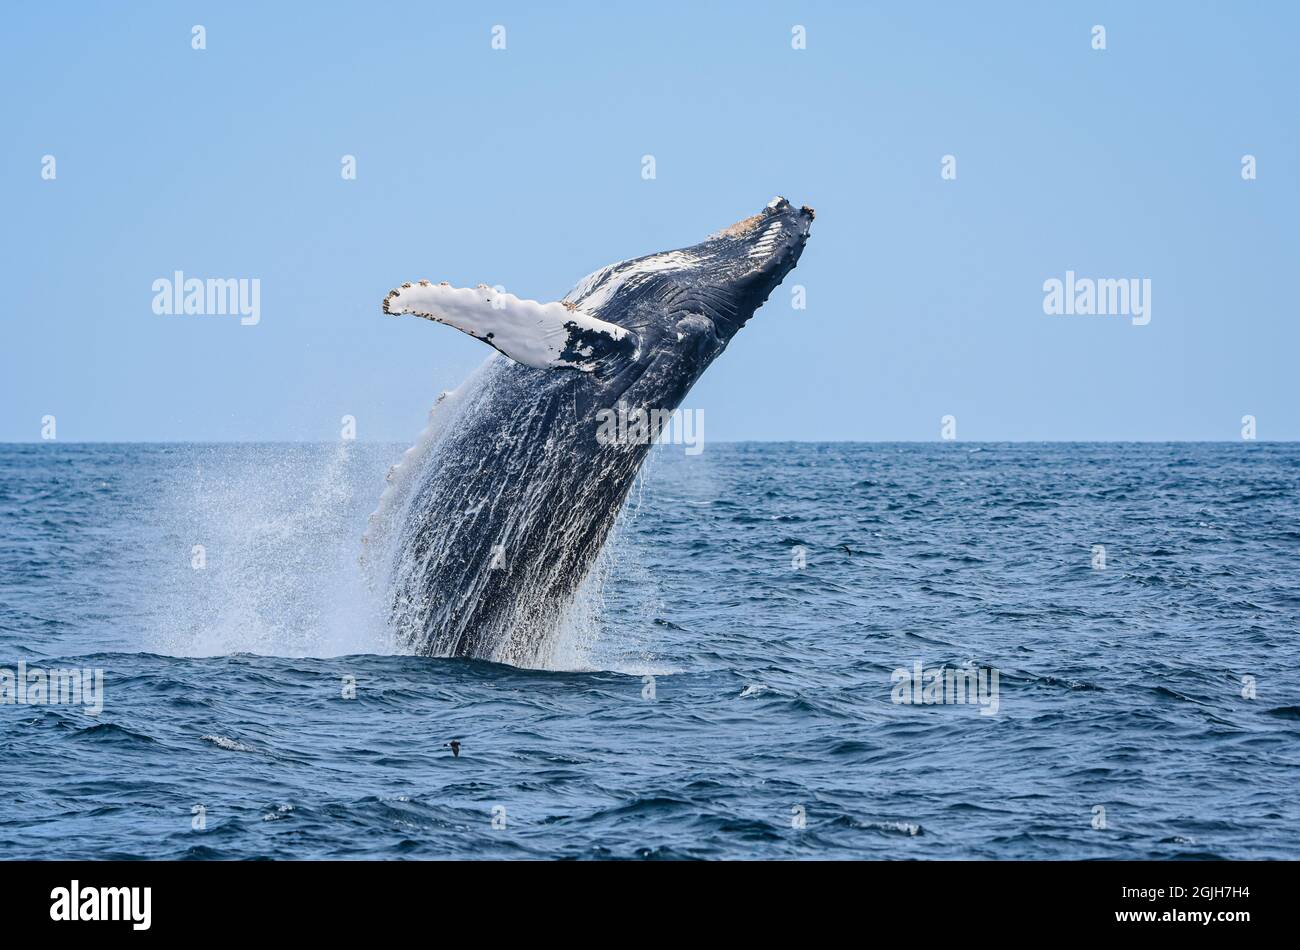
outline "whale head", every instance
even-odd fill
[[[734,224],[697,246],[703,259],[706,278],[717,298],[730,303],[730,307],[709,314],[723,339],[730,339],[748,320],[797,264],[809,237],[814,211],[806,206],[796,209],[787,199],[777,196],[759,213]]]
[[[713,234],[698,244],[610,265],[584,278],[564,300],[567,304],[640,334],[644,345],[673,340],[683,319],[693,324],[705,320],[719,352],[796,265],[808,239],[814,212],[810,207],[795,208],[786,198],[776,197],[759,212]]]
[[[565,304],[626,332],[629,349],[599,367],[596,376],[605,380],[604,398],[644,409],[674,409],[698,379],[796,265],[807,241],[814,214],[810,207],[796,208],[784,198],[776,197],[759,212],[713,234],[697,245],[609,265],[586,278],[565,298]]]

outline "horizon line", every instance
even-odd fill
[[[713,445],[771,444],[842,445],[1039,445],[1062,444],[1097,445],[1177,445],[1232,444],[1256,442],[1275,444],[1300,444],[1300,439],[1237,439],[950,439],[755,439],[707,440]],[[302,439],[196,440],[110,440],[34,439],[19,441],[0,441],[0,447],[42,445],[155,445],[174,446],[197,445],[334,445],[346,442],[377,446],[413,444],[414,440],[330,439],[308,440]]]

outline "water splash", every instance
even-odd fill
[[[207,656],[244,652],[280,656],[332,656],[356,653],[392,653],[392,640],[375,596],[364,582],[357,560],[364,514],[377,491],[380,466],[390,449],[342,441],[336,445],[245,446],[232,451],[227,447],[193,447],[193,476],[173,485],[160,504],[164,547],[170,552],[158,587],[152,632],[147,638],[146,649],[170,655]]]

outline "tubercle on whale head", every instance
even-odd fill
[[[798,257],[809,236],[812,222],[815,218],[815,212],[811,207],[804,205],[797,209],[785,198],[778,196],[768,203],[763,213],[769,217],[764,226],[775,229],[778,223],[787,241],[785,251],[794,251],[794,259],[791,264],[797,263]]]

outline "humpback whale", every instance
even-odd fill
[[[700,376],[796,264],[808,238],[814,211],[777,197],[758,212],[692,246],[608,265],[583,278],[562,301],[539,303],[488,287],[458,288],[425,280],[402,284],[383,299],[383,313],[424,318],[468,333],[499,351],[465,385],[438,400],[423,438],[394,469],[366,537],[368,564],[380,562],[391,624],[401,648],[421,655],[476,658],[527,666],[541,663],[578,588],[593,567],[650,446],[650,440],[602,438],[601,422],[613,411],[643,418],[674,411]]]

